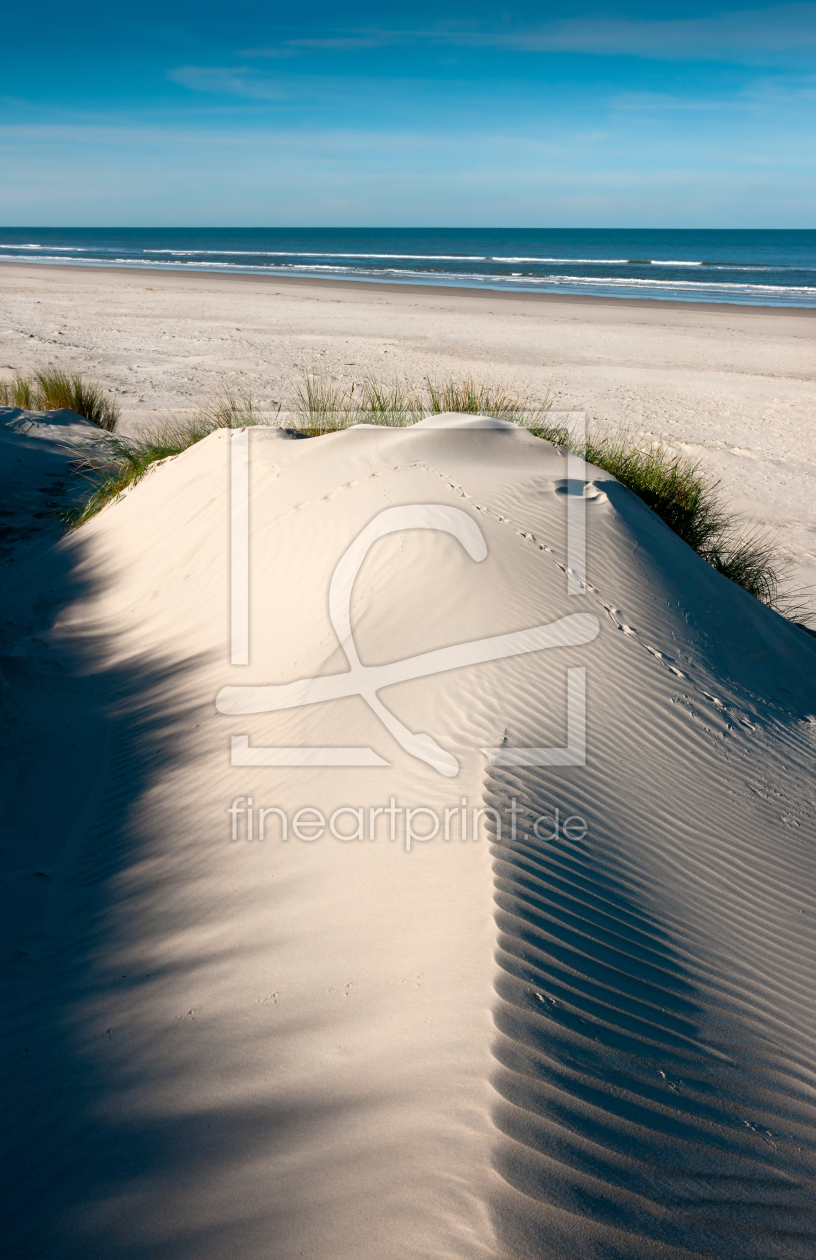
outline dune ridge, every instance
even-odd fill
[[[6,807],[12,1071],[5,1085],[12,1185],[4,1228],[16,1255],[45,1260],[99,1253],[112,1257],[392,1257],[803,1258],[814,1253],[814,1048],[816,641],[713,571],[613,478],[588,467],[586,594],[567,594],[566,456],[521,430],[445,423],[405,430],[361,427],[304,442],[267,429],[249,433],[250,665],[229,665],[229,433],[222,431],[160,465],[120,500],[17,572],[3,647],[17,785]],[[381,537],[366,555],[351,591],[350,623],[361,662],[370,668],[583,615],[600,623],[596,638],[394,682],[380,696],[407,730],[428,732],[460,765],[453,779],[408,751],[358,694],[266,713],[217,712],[222,687],[275,688],[349,668],[328,608],[331,578],[348,547],[381,512],[413,504],[465,511],[484,540],[486,558],[477,564],[451,535],[417,528]],[[482,750],[564,746],[570,669],[586,671],[586,765],[491,765]],[[246,736],[251,748],[370,745],[384,766],[231,765],[231,739]],[[328,821],[339,810],[362,811],[362,839],[339,839]],[[299,840],[293,819],[304,808],[323,814],[323,836]],[[408,808],[419,831],[440,830],[406,845]],[[336,831],[354,834],[356,813],[343,814]],[[259,840],[259,806],[272,811]]]

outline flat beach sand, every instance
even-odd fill
[[[124,410],[124,428],[133,428],[157,410],[196,408],[226,383],[251,390],[261,404],[284,401],[305,369],[315,369],[348,386],[370,373],[386,379],[399,375],[418,386],[426,375],[466,374],[515,386],[566,409],[586,409],[590,420],[604,426],[624,425],[661,438],[701,460],[719,479],[732,506],[760,525],[774,527],[794,585],[816,588],[816,311],[580,297],[249,276],[4,264],[0,270],[0,369],[33,369],[49,362],[91,374],[115,389]]]

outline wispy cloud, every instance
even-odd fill
[[[535,28],[513,32],[460,32],[449,36],[452,42],[496,46],[532,51],[562,51],[591,53],[601,55],[625,55],[668,60],[733,60],[765,61],[781,53],[811,52],[816,46],[816,3],[805,0],[759,9],[723,12],[704,17],[648,20],[586,18],[552,22]]]
[[[778,120],[781,110],[795,110],[801,112],[803,106],[812,106],[816,101],[816,77],[784,75],[771,78],[756,78],[737,93],[726,96],[721,94],[716,96],[686,95],[645,91],[624,91],[610,97],[608,102],[609,110],[648,113],[656,111],[707,112],[719,114],[730,112],[751,112],[765,118],[772,109]]]
[[[378,47],[388,43],[403,42],[405,36],[399,32],[391,32],[387,33],[378,32],[351,36],[332,36],[320,38],[300,38],[286,41],[286,48],[310,50],[333,50],[346,51]]]
[[[366,30],[348,34],[334,34],[321,37],[291,38],[274,47],[262,47],[243,50],[240,55],[264,58],[286,58],[316,52],[346,52],[366,50],[400,44],[425,42],[439,39],[433,33],[420,31],[382,30],[371,31]]]
[[[239,50],[238,55],[242,57],[264,58],[271,59],[288,59],[297,55],[297,49],[285,47],[264,47],[243,49]]]
[[[662,111],[721,112],[725,109],[729,110],[740,109],[744,110],[753,107],[747,100],[741,99],[714,97],[706,98],[645,91],[626,91],[613,96],[609,101],[609,108],[613,110],[641,112],[658,110]]]
[[[69,223],[288,224],[324,224],[328,213],[348,224],[427,223],[430,204],[439,223],[507,226],[578,222],[625,226],[676,226],[679,221],[707,226],[808,226],[812,221],[815,167],[805,132],[791,133],[786,148],[772,134],[765,145],[722,145],[707,126],[701,133],[667,140],[664,133],[618,123],[614,133],[580,131],[571,125],[541,128],[540,138],[475,128],[468,132],[413,131],[275,127],[244,129],[157,127],[138,125],[80,125],[0,127],[0,153],[6,178],[0,187],[0,217],[7,222]],[[62,192],[57,204],[52,196],[55,180]]]
[[[248,67],[211,67],[188,65],[175,68],[168,72],[168,79],[190,89],[214,94],[238,96],[256,100],[281,101],[286,100],[286,95],[279,86],[266,78],[258,77],[255,71]]]
[[[276,57],[298,53],[365,50],[392,45],[420,44],[503,49],[508,51],[581,53],[604,56],[632,56],[644,59],[690,61],[732,61],[759,65],[783,57],[810,57],[816,48],[816,3],[812,0],[796,0],[764,8],[724,11],[705,16],[671,19],[604,18],[592,15],[526,26],[502,24],[500,29],[485,23],[443,23],[427,28],[385,30],[364,28],[312,38],[289,39],[276,48],[252,50],[245,55]]]

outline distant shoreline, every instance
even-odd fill
[[[0,273],[64,275],[68,274],[125,275],[142,279],[146,276],[164,278],[171,282],[181,279],[207,285],[220,284],[271,285],[291,288],[365,292],[370,297],[400,293],[418,296],[446,296],[576,306],[599,306],[656,311],[667,309],[682,311],[795,315],[808,318],[816,317],[816,306],[689,300],[655,297],[555,293],[550,291],[512,290],[482,286],[404,282],[286,275],[236,271],[217,271],[136,265],[130,266],[66,262],[62,263],[15,262],[0,260]]]

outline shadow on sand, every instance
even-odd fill
[[[813,1152],[803,1151],[765,1127],[776,1104],[792,1118],[784,1082],[773,1076],[771,1048],[754,1044],[748,1029],[729,1040],[741,1053],[726,1052],[708,1033],[717,1009],[706,983],[707,959],[679,948],[675,935],[644,907],[630,864],[614,857],[625,852],[626,833],[615,835],[614,811],[600,819],[570,771],[491,770],[487,784],[489,802],[502,811],[513,797],[530,805],[514,840],[506,836],[494,846],[499,963],[495,1087],[500,1097],[493,1117],[499,1132],[493,1164],[506,1184],[493,1207],[502,1256],[623,1260],[694,1255],[738,1260],[812,1256],[816,1251],[816,1208]],[[590,824],[585,838],[540,840],[531,833],[535,814],[550,815],[560,797]],[[543,836],[552,835],[552,820],[538,824]]]
[[[72,1260],[89,1256],[167,1257],[232,1254],[246,1240],[246,1255],[285,1251],[302,1224],[297,1177],[281,1179],[265,1196],[230,1193],[230,1181],[251,1161],[271,1159],[316,1118],[331,1124],[332,1102],[307,1099],[296,1105],[238,1100],[210,1105],[189,1093],[195,1067],[185,1069],[184,1048],[167,1062],[149,1044],[133,1045],[103,1018],[109,995],[127,990],[131,1009],[139,1009],[175,972],[208,961],[203,950],[187,963],[159,957],[149,974],[117,974],[116,958],[137,920],[125,914],[122,874],[143,859],[146,842],[131,820],[139,801],[192,756],[186,736],[198,720],[183,681],[196,662],[148,660],[106,666],[115,644],[91,633],[46,637],[62,609],[92,595],[102,579],[94,576],[88,555],[75,536],[70,547],[62,545],[29,557],[8,596],[2,650],[4,800],[0,799],[3,844],[2,919],[5,1048],[0,1101],[3,1117],[1,1250],[15,1260]],[[129,1102],[143,1088],[176,1102],[163,1114]],[[181,932],[195,925],[195,910],[186,907],[173,925]],[[158,1219],[144,1220],[144,1201],[158,1205]],[[178,1190],[187,1187],[186,1214],[180,1219]],[[167,1217],[160,1209],[166,1191]]]

